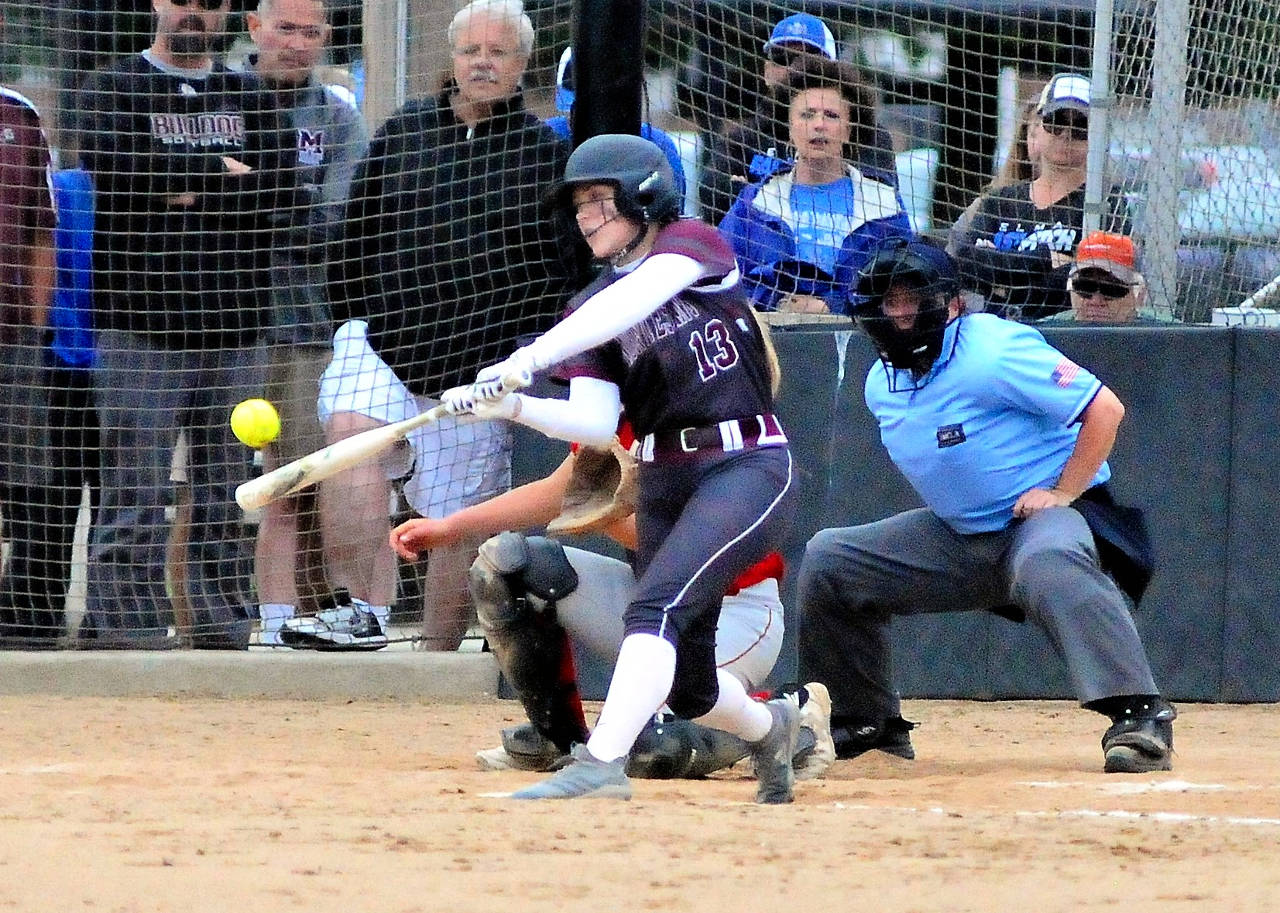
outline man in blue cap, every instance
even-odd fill
[[[571,117],[576,95],[574,57],[572,47],[566,47],[561,55],[557,71],[557,88],[555,96],[556,108],[561,114],[546,121],[547,125],[558,135],[567,141],[571,139]],[[662,150],[670,164],[674,173],[676,187],[683,201],[686,191],[686,180],[680,153],[671,137],[659,128],[646,122],[641,124],[640,135],[654,143]]]
[[[745,184],[760,181],[788,165],[788,121],[784,88],[791,68],[805,56],[818,56],[833,60],[838,57],[833,32],[820,18],[807,13],[797,13],[779,20],[764,45],[761,74],[764,90],[760,95],[755,115],[742,122],[725,121],[707,139],[707,151],[701,175],[700,202],[704,218],[716,224],[720,223]],[[869,147],[856,150],[853,164],[868,177],[897,186],[896,167],[890,135],[881,127],[877,127],[875,140]]]

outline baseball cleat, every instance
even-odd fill
[[[800,710],[800,724],[802,729],[811,731],[815,742],[812,750],[806,753],[798,752],[793,764],[797,781],[819,778],[836,761],[836,751],[831,729],[831,701],[828,689],[822,683],[812,682],[803,686],[809,697]]]
[[[907,760],[914,760],[915,754],[909,734],[918,724],[905,720],[899,716],[872,723],[833,724],[832,731],[836,759],[853,759],[873,749]]]
[[[577,744],[572,747],[570,763],[548,778],[511,794],[511,798],[523,800],[597,798],[629,800],[632,795],[630,784],[624,769],[625,757],[609,762],[602,761],[591,755],[585,745]]]
[[[1173,737],[1172,722],[1177,716],[1176,709],[1161,699],[1134,712],[1128,710],[1124,716],[1115,718],[1102,738],[1104,754],[1104,771],[1108,773],[1142,773],[1172,770]]]
[[[791,759],[795,753],[800,723],[800,711],[794,696],[771,700],[765,704],[773,718],[772,726],[764,738],[752,745],[752,752],[758,784],[756,802],[762,804],[783,804],[792,802],[795,777]]]
[[[546,738],[529,722],[502,730],[502,745],[494,748],[481,750],[476,753],[477,764],[481,770],[519,770],[545,772],[557,770],[570,760],[568,756],[563,755],[551,741]]]
[[[388,640],[377,616],[362,605],[354,604],[323,610],[314,616],[289,618],[282,624],[279,635],[281,643],[290,647],[325,651],[376,650],[387,646]]]

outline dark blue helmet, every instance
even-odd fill
[[[885,241],[858,274],[851,298],[851,312],[855,322],[872,340],[882,360],[895,369],[910,371],[918,378],[927,374],[941,354],[944,334],[950,321],[950,303],[960,290],[956,269],[950,257],[944,250],[918,239],[895,238]],[[886,295],[895,284],[903,284],[919,294],[919,306],[909,327],[901,316],[891,317],[882,309]]]
[[[555,204],[570,212],[573,187],[581,184],[610,183],[617,188],[616,204],[620,214],[636,222],[665,224],[676,220],[680,215],[682,204],[671,165],[663,151],[649,140],[630,134],[603,134],[591,138],[579,145],[569,157],[563,179],[553,190]]]

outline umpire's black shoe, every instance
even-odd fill
[[[835,758],[845,760],[855,758],[871,750],[878,750],[908,760],[914,760],[915,754],[910,738],[910,732],[918,725],[899,716],[872,723],[865,723],[854,721],[833,721],[831,732],[835,747]]]
[[[1102,742],[1105,757],[1104,770],[1109,773],[1141,773],[1172,770],[1173,739],[1172,722],[1177,716],[1176,709],[1165,701],[1157,699],[1128,708],[1123,714],[1113,718],[1113,723],[1103,735]]]

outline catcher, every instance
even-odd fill
[[[554,539],[504,531],[484,542],[470,572],[471,588],[480,624],[501,669],[524,706],[531,722],[502,731],[502,746],[476,753],[481,769],[555,770],[575,743],[585,743],[589,734],[576,682],[574,650],[584,650],[612,666],[624,635],[622,614],[635,579],[629,564],[607,556],[563,545]],[[635,540],[633,492],[635,460],[627,449],[632,437],[625,420],[611,451],[579,446],[548,476],[442,518],[414,518],[391,530],[390,544],[403,558],[414,560],[421,551],[518,526],[543,526],[552,534],[602,533],[630,550]],[[758,689],[771,671],[780,650],[784,630],[779,584],[783,571],[782,557],[775,552],[739,577],[724,598],[716,637],[718,665],[739,679],[749,692]],[[660,713],[641,734],[628,760],[627,775],[642,778],[698,778],[733,764],[750,754],[746,742],[730,734]],[[794,763],[797,778],[817,778],[835,759],[829,732],[829,699],[826,687],[813,682],[797,690],[802,728]]]

